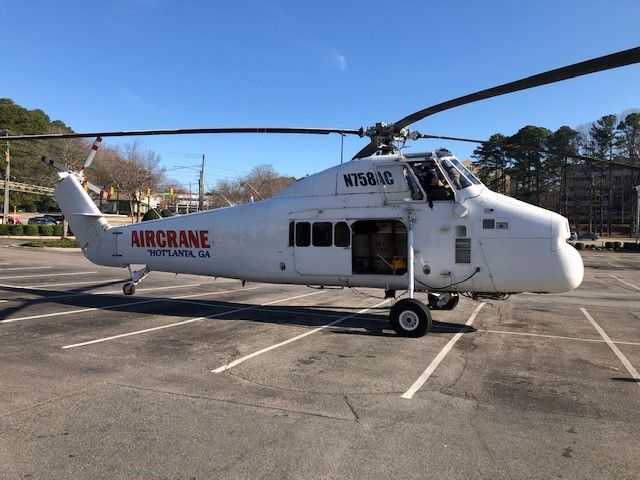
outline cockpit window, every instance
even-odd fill
[[[451,180],[454,187],[459,190],[466,188],[474,184],[478,185],[482,183],[465,167],[456,159],[446,159],[441,162],[442,166]]]
[[[412,174],[411,170],[404,166],[403,169],[403,174],[406,180],[408,188],[411,193],[411,200],[424,200],[424,195],[418,184],[420,180],[413,174]],[[418,182],[415,181],[418,180]]]
[[[429,206],[433,207],[433,200],[455,200],[448,181],[437,167],[434,161],[430,160],[411,162],[411,167],[415,175],[423,189],[426,193]]]

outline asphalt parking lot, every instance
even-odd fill
[[[640,255],[609,252],[585,252],[585,281],[577,291],[563,295],[518,295],[504,301],[476,302],[463,298],[454,311],[434,312],[435,331],[420,339],[398,338],[388,327],[386,316],[390,304],[377,289],[341,290],[247,283],[244,287],[236,280],[154,273],[142,281],[134,297],[125,297],[120,289],[127,271],[93,266],[78,253],[0,247],[0,478],[383,478],[636,478],[640,469],[640,302]]]

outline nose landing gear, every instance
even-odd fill
[[[136,285],[149,274],[151,270],[146,266],[142,269],[133,271],[129,265],[128,267],[131,278],[131,280],[126,282],[123,286],[123,293],[128,296],[135,294]]]

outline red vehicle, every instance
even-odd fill
[[[8,222],[6,222],[10,225],[13,225],[22,223],[20,219],[16,216],[10,216],[12,215],[8,216]]]

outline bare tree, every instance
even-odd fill
[[[165,169],[159,165],[160,159],[153,151],[146,151],[141,148],[141,143],[137,141],[131,144],[126,144],[116,149],[110,148],[104,149],[95,163],[95,168],[90,175],[95,178],[95,182],[105,187],[114,186],[120,194],[124,195],[129,201],[133,218],[133,213],[136,209],[138,218],[140,208],[134,209],[134,205],[139,205],[141,192],[149,188],[157,192],[157,187],[165,181]]]
[[[210,193],[212,200],[212,205],[215,207],[227,206],[229,202],[235,204],[248,202],[251,198],[258,200],[269,198],[287,186],[295,182],[295,178],[278,174],[275,170],[272,165],[260,165],[255,167],[246,175],[238,177],[234,179],[226,179],[218,181],[215,188]]]

